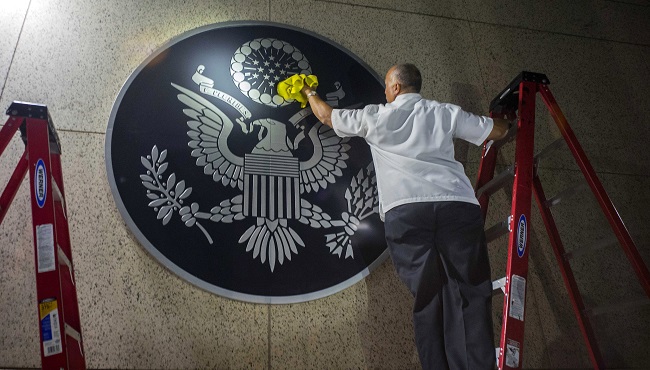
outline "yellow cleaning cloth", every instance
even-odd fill
[[[302,95],[301,91],[305,84],[314,89],[318,86],[318,81],[317,76],[313,75],[306,76],[305,74],[296,74],[278,83],[277,88],[278,94],[286,100],[294,100],[301,103],[301,108],[305,108],[307,104],[308,100]]]

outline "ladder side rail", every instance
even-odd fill
[[[479,166],[476,185],[475,188],[475,193],[486,184],[493,179],[496,163],[498,148],[488,148],[487,143],[483,145],[482,156]],[[478,199],[482,213],[484,222],[486,220],[489,202],[489,194],[484,194],[478,197]]]
[[[34,254],[35,262],[40,341],[41,361],[42,369],[68,369],[64,336],[65,324],[62,315],[62,298],[60,292],[59,263],[56,251],[57,238],[56,233],[53,195],[51,194],[52,182],[47,120],[31,118],[27,118],[27,133],[28,143],[27,147],[29,163],[33,232],[35,253]]]
[[[650,297],[650,273],[632,239],[618,212],[603,187],[588,159],[555,99],[548,87],[545,85],[540,88],[540,93],[544,102],[548,108],[563,136],[577,163],[599,203],[608,220],[636,274],[643,289],[648,297]]]
[[[0,197],[0,222],[1,224],[18,190],[27,170],[26,155],[26,151],[25,151],[16,166]],[[13,116],[8,118],[4,126],[0,130],[0,157],[10,142],[24,120]]]
[[[68,223],[64,221],[65,217],[65,212],[62,207],[57,206],[55,210],[56,214],[56,224],[58,248],[63,255],[59,255],[60,263],[60,269],[61,289],[64,302],[64,318],[67,325],[72,325],[75,330],[80,331],[79,312],[78,312],[76,291],[75,287],[76,283],[74,276],[74,269],[72,260],[70,239]]]
[[[604,368],[603,360],[596,340],[591,322],[585,310],[585,306],[575,279],[562,242],[554,218],[550,209],[539,177],[535,174],[533,179],[534,195],[539,208],[545,226],[566,287],[571,301],[572,307],[586,345],[590,360],[595,369],[600,369]]]
[[[58,186],[58,188],[61,194],[62,198],[65,198],[65,192],[62,173],[61,162],[60,158],[61,154],[59,153],[51,153],[52,175]],[[64,206],[64,215],[67,220],[67,211]],[[65,205],[65,203],[62,204]]]
[[[67,260],[60,265],[61,293],[63,297],[63,308],[65,323],[73,329],[74,336],[66,335],[66,343],[68,351],[68,362],[71,369],[85,369],[86,367],[83,352],[83,342],[81,334],[81,327],[76,288],[76,280],[74,276],[74,267],[71,246],[69,227],[67,220],[67,213],[65,197],[65,192],[60,157],[60,153],[51,153],[51,158],[52,176],[61,194],[61,200],[55,209],[57,222],[57,235],[58,245]],[[67,340],[72,338],[74,342]]]
[[[479,162],[478,173],[476,179],[476,185],[474,188],[474,194],[476,195],[483,214],[483,222],[487,217],[487,212],[490,201],[490,194],[478,194],[479,190],[493,179],[497,161],[497,156],[499,153],[499,149],[503,143],[510,140],[517,130],[509,130],[505,138],[498,142],[489,143],[487,140],[483,145],[483,149],[481,152],[481,161]],[[508,113],[502,112],[498,114],[494,112],[490,112],[490,118],[513,118],[514,113]]]
[[[499,369],[522,369],[524,331],[526,283],[528,270],[528,251],[526,247],[528,236],[528,226],[530,218],[532,192],[534,132],[535,126],[535,103],[537,88],[537,84],[533,82],[522,81],[519,86],[519,113],[515,154],[515,177],[513,185],[512,204],[510,222],[510,230],[506,271],[506,283],[504,299],[503,320],[500,344]]]
[[[28,165],[26,157],[26,152],[24,152],[12,174],[4,190],[0,196],[0,224],[1,224],[12,202],[15,197],[26,174],[27,173]]]
[[[83,347],[83,340],[80,327],[78,306],[75,300],[77,298],[75,290],[75,286],[72,278],[73,272],[66,264],[60,266],[63,303],[63,308],[65,323],[62,330],[66,347],[67,362],[70,369],[86,369],[85,358]]]
[[[22,124],[23,120],[22,118],[10,117],[6,122],[4,126],[0,130],[0,156],[1,156],[16,132]]]
[[[70,242],[67,222],[61,222],[64,216],[62,207],[56,207],[58,251],[60,264],[58,265],[61,289],[62,305],[62,317],[65,324],[63,332],[66,348],[67,358],[69,369],[86,369],[83,347],[83,342],[81,331],[80,315],[77,301],[76,284],[73,265],[70,253]]]

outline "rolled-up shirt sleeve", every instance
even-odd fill
[[[336,134],[340,137],[359,136],[364,138],[367,132],[367,127],[364,121],[365,109],[334,109],[331,116],[333,128]]]
[[[455,125],[456,127],[454,137],[460,138],[476,145],[481,145],[485,140],[492,130],[494,123],[492,118],[473,114],[460,109],[459,108],[455,115]]]

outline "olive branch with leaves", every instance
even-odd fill
[[[243,212],[243,195],[238,195],[230,199],[223,200],[208,213],[199,211],[199,204],[195,202],[185,206],[186,199],[192,194],[192,187],[186,187],[185,180],[177,181],[176,174],[172,173],[165,179],[164,174],[168,167],[166,162],[167,150],[160,151],[154,144],[150,155],[140,157],[142,164],[146,169],[146,174],[141,174],[140,178],[150,200],[148,204],[157,214],[157,218],[164,226],[169,223],[176,211],[187,228],[196,226],[203,232],[209,243],[213,245],[213,240],[205,228],[199,223],[198,219],[216,222],[230,223],[246,218]],[[315,228],[326,228],[338,227],[344,229],[339,232],[326,234],[326,244],[331,254],[336,255],[340,258],[354,258],[351,239],[364,219],[378,212],[378,196],[372,163],[352,177],[350,185],[346,191],[347,211],[341,212],[341,219],[335,220],[318,206],[301,198],[301,216],[297,221]],[[258,218],[257,224],[250,227],[239,240],[240,244],[247,241],[247,252],[252,251],[254,258],[259,256],[263,264],[267,256],[261,251],[268,250],[271,269],[274,268],[276,255],[281,265],[285,258],[291,260],[291,253],[297,254],[296,244],[304,246],[302,239],[286,224],[287,220],[271,220]],[[267,248],[267,240],[271,248]],[[274,246],[279,250],[276,254]],[[276,228],[282,232],[280,235]],[[271,241],[270,235],[275,239]]]
[[[378,212],[379,201],[376,185],[376,178],[374,174],[374,168],[371,162],[365,169],[362,168],[357,175],[352,177],[350,185],[345,193],[345,198],[347,202],[347,211],[343,212],[340,220],[334,220],[319,207],[304,200],[302,202],[301,214],[302,216],[299,220],[302,224],[307,224],[314,228],[344,227],[342,231],[325,235],[326,239],[326,245],[329,249],[331,253],[343,258],[343,251],[345,248],[345,258],[354,258],[352,244],[350,239],[356,232],[361,222],[368,217]]]
[[[151,154],[141,158],[141,163],[147,170],[146,174],[141,174],[140,178],[144,187],[147,188],[147,196],[151,201],[147,205],[157,212],[157,219],[162,220],[163,225],[168,224],[176,210],[187,227],[197,226],[204,234],[210,244],[213,244],[213,240],[205,229],[196,219],[210,219],[211,213],[200,212],[198,203],[192,203],[188,206],[183,204],[186,198],[190,196],[193,188],[185,186],[185,181],[183,180],[177,182],[175,173],[170,174],[165,181],[162,174],[168,169],[168,163],[164,161],[167,155],[167,150],[159,151],[155,144],[152,149]]]

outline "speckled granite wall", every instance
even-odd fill
[[[521,70],[545,72],[551,80],[551,88],[648,264],[650,264],[649,170],[650,108],[650,4],[649,0],[554,2],[550,0],[511,0],[488,3],[479,0],[445,1],[412,0],[407,2],[358,0],[328,1],[295,0],[163,1],[14,0],[0,2],[0,107],[4,110],[13,99],[48,104],[64,147],[63,166],[88,368],[163,369],[215,368],[296,369],[418,369],[409,311],[412,301],[388,260],[366,279],[338,294],[308,303],[270,306],[237,302],[207,293],[179,279],[150,258],[129,232],[117,211],[107,183],[104,161],[105,132],[111,107],[125,79],[152,51],[177,34],[207,24],[232,20],[262,20],[289,24],[321,34],[351,50],[381,75],[395,62],[410,61],[420,66],[425,77],[423,96],[459,104],[476,112],[484,112],[492,98]],[[40,366],[29,204],[26,180],[0,229],[0,313],[0,368],[35,368]],[[590,367],[590,363],[540,217],[535,207],[532,212],[531,249],[524,368]],[[596,332],[607,367],[630,368],[649,366],[650,307],[646,306],[595,316]],[[608,248],[574,261],[575,271],[589,307],[644,296],[617,248]],[[592,198],[585,196],[561,203],[554,211],[568,250],[612,235]],[[540,171],[549,197],[580,178],[579,173],[564,149],[557,158],[542,162]],[[3,188],[23,148],[17,136],[0,160],[0,184]],[[538,108],[537,150],[560,136],[543,109]],[[474,182],[480,149],[459,143],[457,154]],[[494,278],[503,276],[506,242],[504,237],[490,244]],[[506,217],[509,207],[508,192],[502,191],[493,196],[488,224]],[[495,328],[500,329],[501,296],[494,299]],[[505,148],[499,159],[503,166],[511,160],[512,148]]]

